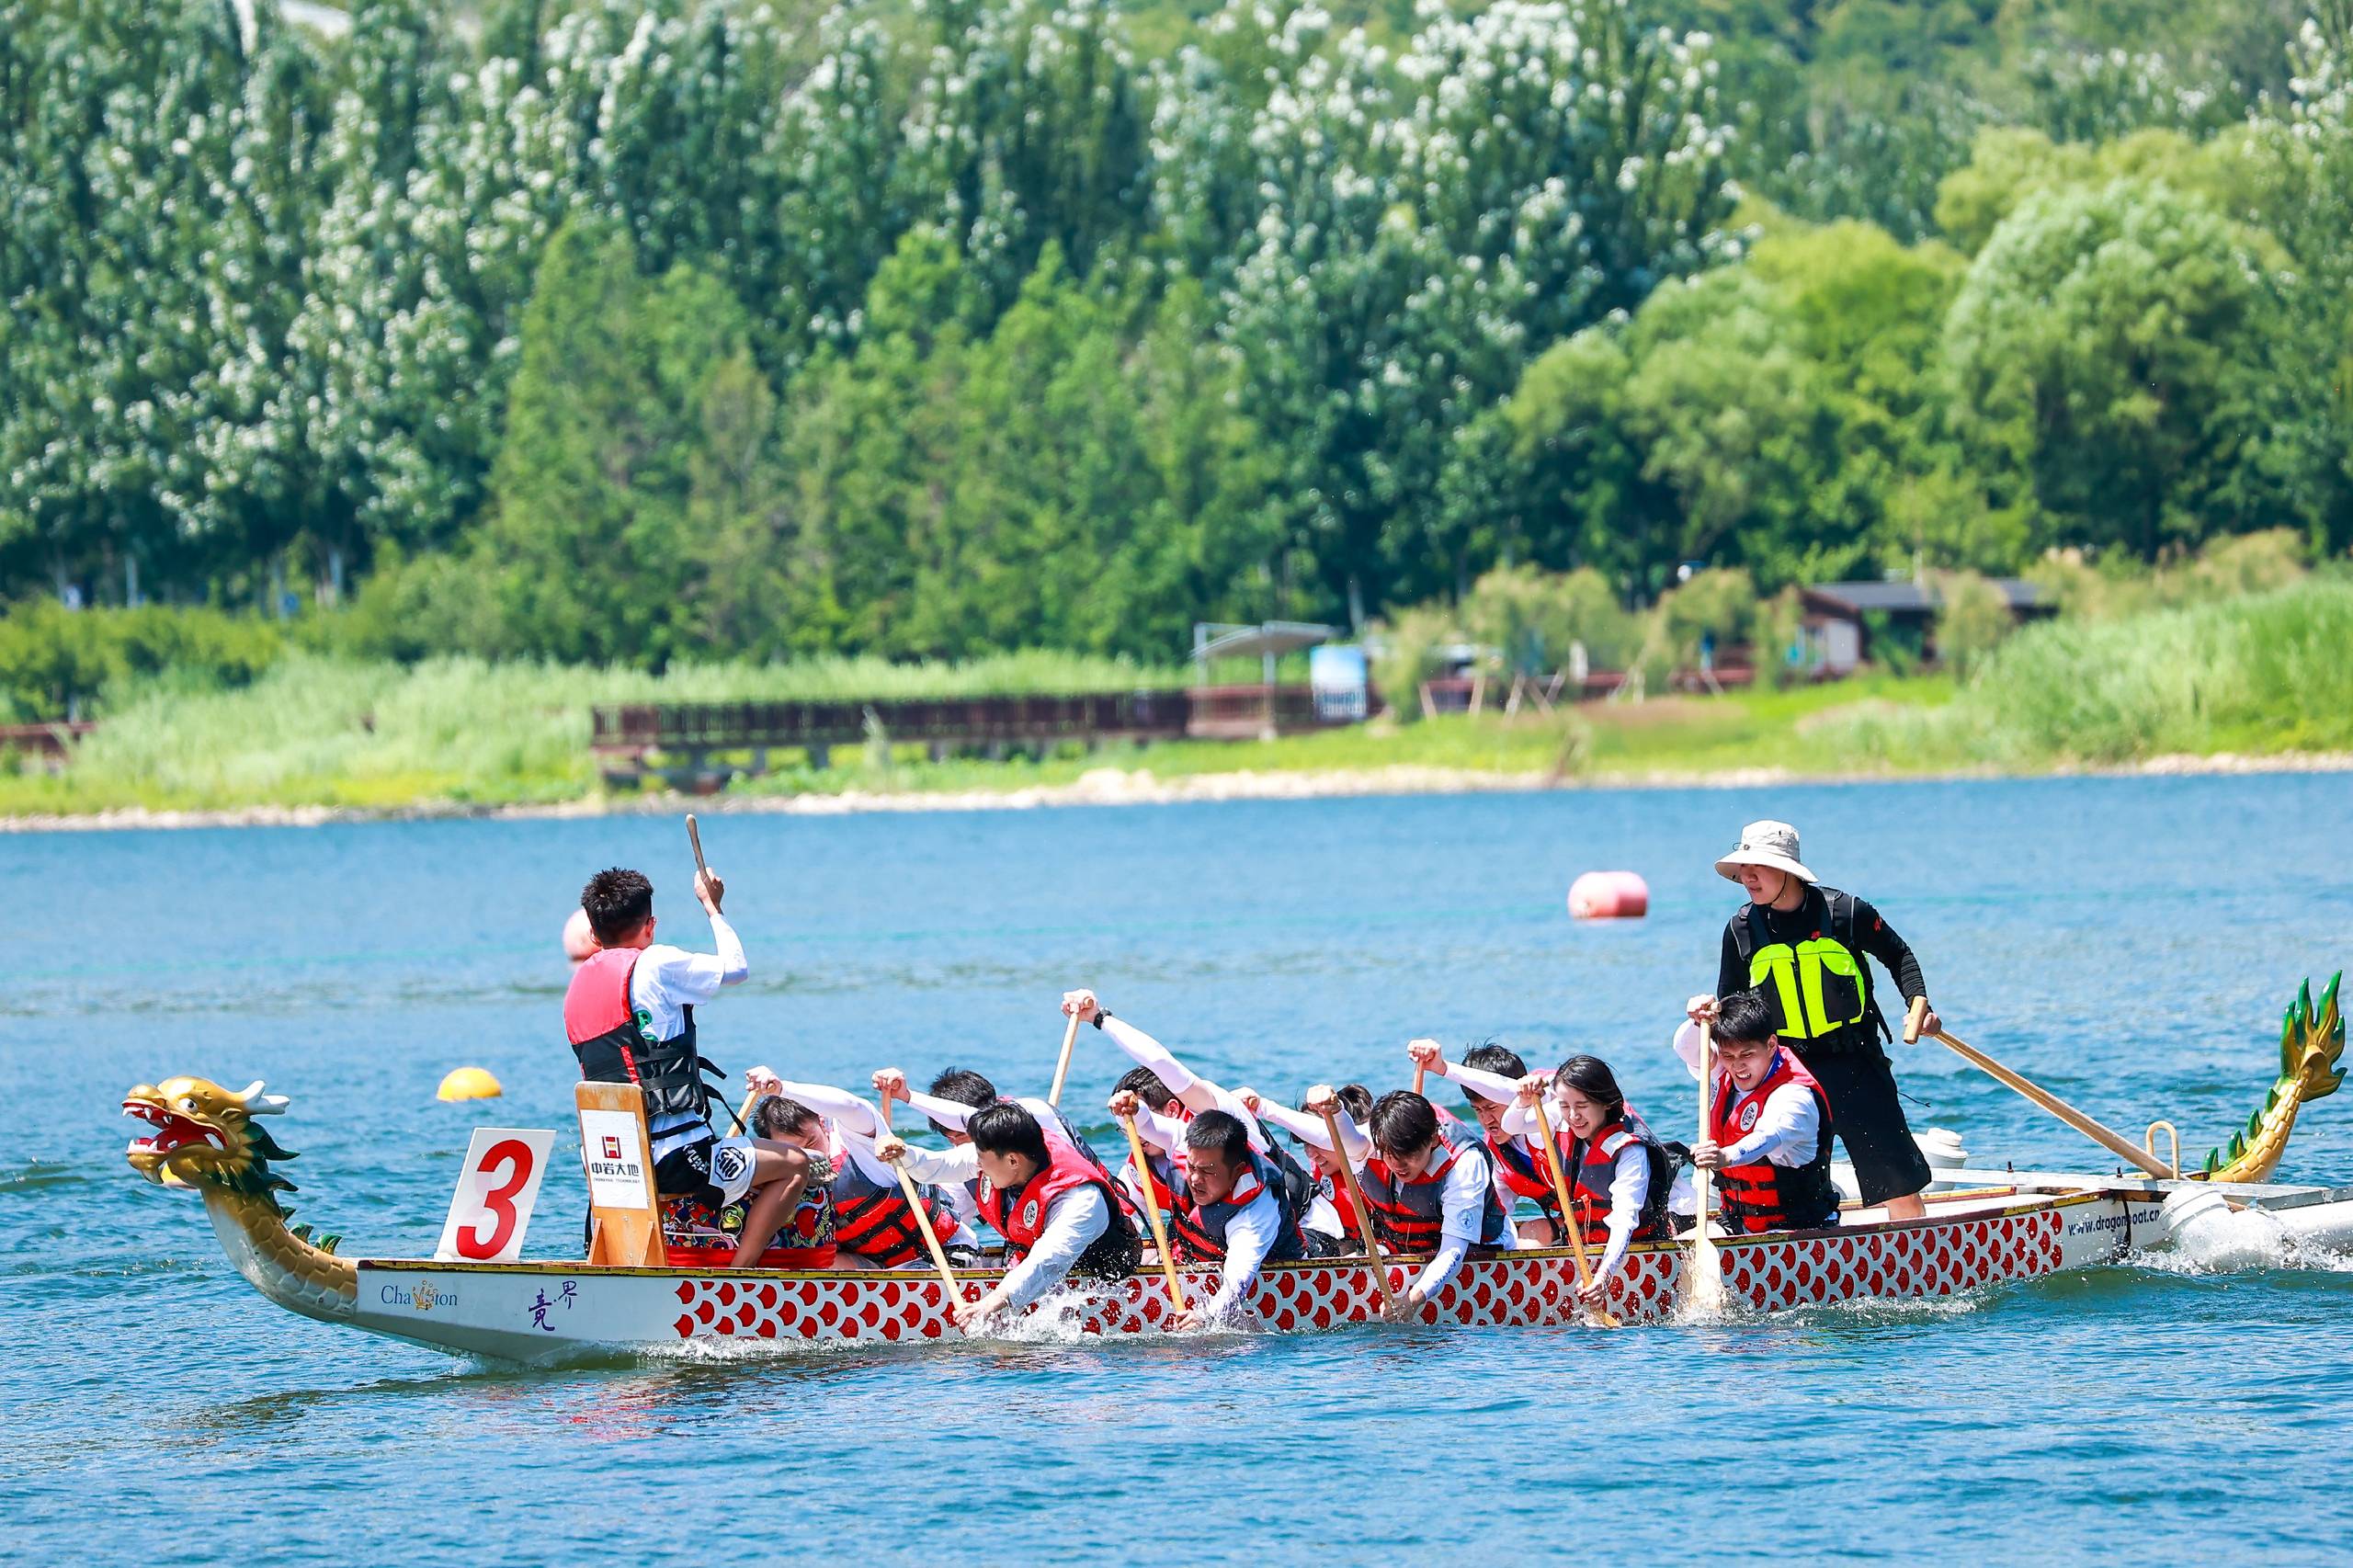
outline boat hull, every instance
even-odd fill
[[[945,1285],[931,1272],[862,1270],[811,1272],[593,1267],[574,1262],[472,1265],[421,1260],[359,1260],[352,1325],[455,1351],[528,1362],[557,1360],[602,1350],[634,1351],[722,1345],[916,1344],[958,1337]],[[1927,1220],[1726,1240],[1720,1245],[1727,1301],[1734,1309],[1766,1312],[1864,1299],[1911,1300],[1946,1297],[2113,1260],[2137,1244],[2160,1244],[2165,1234],[2156,1194],[2084,1193],[2046,1196],[1980,1194]],[[1566,1251],[1544,1249],[1471,1261],[1417,1319],[1428,1324],[1543,1327],[1576,1321],[1574,1261]],[[1279,1333],[1317,1332],[1377,1320],[1381,1302],[1370,1267],[1359,1258],[1269,1266],[1246,1306],[1245,1325]],[[1171,1311],[1161,1276],[1143,1274],[1066,1289],[1032,1309],[1030,1332],[1102,1335],[1141,1335],[1163,1329]],[[1609,1293],[1609,1308],[1629,1324],[1667,1321],[1681,1303],[1683,1248],[1651,1243],[1633,1247]],[[1188,1299],[1204,1301],[1216,1287],[1214,1269],[1183,1270]],[[959,1274],[960,1288],[975,1297],[999,1276],[987,1270]],[[1402,1291],[1417,1269],[1409,1259],[1385,1263],[1392,1289]]]

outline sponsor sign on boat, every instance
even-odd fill
[[[652,1202],[649,1177],[639,1154],[642,1147],[638,1116],[629,1111],[583,1108],[579,1111],[585,1162],[593,1204],[599,1209],[650,1209]]]

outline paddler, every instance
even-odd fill
[[[1534,1139],[1507,1132],[1503,1128],[1504,1114],[1516,1097],[1518,1084],[1529,1074],[1524,1060],[1517,1053],[1490,1040],[1467,1051],[1461,1062],[1449,1062],[1439,1042],[1424,1038],[1409,1043],[1406,1053],[1419,1070],[1459,1085],[1482,1131],[1507,1213],[1520,1198],[1532,1201],[1540,1210],[1539,1217],[1517,1224],[1518,1234],[1528,1245],[1549,1246],[1563,1242],[1558,1201],[1540,1144]]]
[[[1553,1133],[1571,1195],[1571,1218],[1586,1245],[1602,1249],[1579,1298],[1590,1303],[1602,1300],[1633,1241],[1661,1238],[1670,1233],[1669,1208],[1676,1195],[1673,1165],[1664,1148],[1630,1108],[1610,1069],[1597,1058],[1581,1054],[1564,1061],[1552,1074],[1533,1074],[1520,1082],[1504,1124],[1509,1131],[1533,1139],[1542,1134],[1535,1108],[1540,1098],[1549,1098]]]
[[[1483,1256],[1516,1246],[1517,1238],[1496,1190],[1491,1158],[1483,1144],[1469,1137],[1452,1119],[1441,1119],[1428,1099],[1407,1089],[1384,1094],[1372,1107],[1370,1129],[1373,1149],[1361,1172],[1361,1183],[1376,1236],[1387,1249],[1431,1256],[1409,1289],[1391,1301],[1385,1314],[1398,1320],[1420,1309],[1442,1290],[1475,1250]],[[1319,1116],[1336,1108],[1336,1100],[1326,1095],[1313,1096],[1307,1109]]]
[[[1720,997],[1754,987],[1771,1006],[1775,1034],[1814,1078],[1827,1099],[1838,1141],[1845,1147],[1864,1204],[1882,1205],[1889,1219],[1919,1219],[1927,1211],[1919,1196],[1931,1178],[1931,1169],[1911,1135],[1883,1043],[1893,1037],[1875,997],[1864,955],[1877,959],[1893,979],[1906,1007],[1927,994],[1916,956],[1870,903],[1853,894],[1823,886],[1801,860],[1798,832],[1787,823],[1762,820],[1745,827],[1737,848],[1715,863],[1719,874],[1744,886],[1749,900],[1731,918],[1722,938],[1717,992],[1691,998],[1687,1011],[1695,1023],[1714,1017]],[[1941,1028],[1932,1008],[1925,1017],[1927,1033]]]
[[[1233,1320],[1266,1263],[1290,1261],[1307,1256],[1300,1221],[1311,1186],[1304,1168],[1253,1143],[1253,1122],[1214,1108],[1193,1116],[1181,1129],[1182,1154],[1176,1181],[1168,1189],[1171,1247],[1178,1263],[1216,1263],[1220,1268],[1220,1286],[1209,1301],[1193,1304],[1170,1320],[1171,1330],[1199,1328]],[[1133,1095],[1115,1094],[1111,1108],[1115,1115],[1136,1115]]]
[[[1839,1199],[1831,1179],[1832,1117],[1827,1098],[1809,1072],[1773,1034],[1771,1007],[1756,993],[1743,991],[1721,998],[1712,1033],[1715,1081],[1710,1100],[1709,1135],[1690,1149],[1694,1166],[1713,1173],[1725,1224],[1746,1233],[1836,1225]],[[1700,1070],[1699,1026],[1686,1020],[1676,1035],[1674,1048],[1697,1079]]]
[[[1198,1114],[1218,1109],[1242,1121],[1252,1147],[1263,1157],[1273,1153],[1255,1118],[1233,1093],[1195,1074],[1157,1040],[1103,1007],[1095,992],[1082,988],[1064,994],[1063,1013],[1106,1034],[1136,1064],[1116,1085],[1114,1099],[1128,1096],[1152,1171],[1136,1173],[1132,1156],[1120,1165],[1116,1177],[1131,1210],[1140,1216],[1146,1202],[1170,1212],[1169,1187],[1181,1184],[1185,1126]]]
[[[717,1212],[748,1196],[734,1267],[750,1267],[799,1203],[812,1170],[806,1151],[752,1137],[718,1137],[710,1119],[710,1097],[702,1074],[717,1071],[699,1055],[694,1008],[747,978],[748,965],[740,939],[721,913],[724,884],[715,873],[699,870],[693,889],[710,922],[715,951],[703,955],[656,942],[652,882],[637,870],[611,869],[597,873],[585,887],[581,902],[598,948],[574,971],[563,1006],[566,1031],[585,1081],[637,1084],[642,1093],[657,1192]]]
[[[1237,1097],[1260,1124],[1291,1133],[1308,1151],[1311,1185],[1307,1208],[1302,1221],[1310,1256],[1334,1256],[1361,1252],[1359,1233],[1348,1188],[1340,1174],[1344,1156],[1358,1170],[1371,1154],[1371,1139],[1360,1130],[1370,1119],[1374,1099],[1364,1085],[1347,1084],[1334,1089],[1322,1085],[1312,1086],[1296,1111],[1265,1100],[1254,1088],[1237,1089]],[[1336,1105],[1335,1123],[1348,1152],[1335,1151],[1322,1118],[1304,1114],[1308,1103],[1328,1096]]]
[[[1015,1316],[1076,1270],[1099,1278],[1122,1278],[1133,1269],[1141,1255],[1137,1239],[1118,1201],[1108,1172],[1063,1131],[1058,1117],[1042,1121],[1023,1103],[999,1100],[972,1110],[963,1126],[980,1172],[979,1201],[982,1216],[1006,1238],[1012,1264],[999,1283],[976,1301],[960,1303],[953,1311],[957,1324],[970,1332],[983,1332],[999,1318]],[[879,1149],[885,1161],[903,1156],[905,1145],[887,1138]]]
[[[764,1065],[746,1073],[746,1090],[764,1119],[779,1105],[803,1110],[815,1126],[799,1122],[780,1141],[797,1142],[825,1157],[830,1175],[827,1184],[839,1262],[854,1267],[890,1268],[929,1267],[920,1230],[894,1170],[875,1151],[883,1131],[878,1111],[866,1099],[833,1085],[783,1080]],[[954,1261],[969,1263],[972,1250],[959,1220],[977,1217],[971,1199],[961,1185],[918,1185],[918,1195],[937,1237]]]

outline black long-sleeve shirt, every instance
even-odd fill
[[[1916,955],[1868,901],[1854,897],[1854,948],[1878,960],[1893,978],[1905,1007],[1927,991]],[[1765,926],[1772,940],[1795,944],[1824,933],[1828,922],[1827,902],[1824,888],[1809,887],[1806,900],[1791,912],[1765,908]],[[1722,996],[1750,988],[1748,968],[1741,957],[1735,937],[1747,925],[1751,905],[1744,904],[1726,926],[1722,942],[1717,995]]]

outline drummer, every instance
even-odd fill
[[[1917,1219],[1927,1212],[1920,1195],[1931,1178],[1930,1167],[1912,1137],[1883,1043],[1893,1038],[1863,958],[1875,958],[1890,972],[1906,1006],[1927,995],[1920,966],[1912,950],[1869,902],[1824,885],[1801,860],[1798,831],[1789,824],[1767,820],[1747,824],[1735,849],[1715,863],[1720,875],[1741,884],[1749,897],[1723,929],[1717,992],[1690,998],[1687,1011],[1694,1023],[1714,1019],[1722,998],[1753,987],[1765,996],[1779,1044],[1793,1051],[1825,1096],[1838,1141],[1847,1153],[1864,1204],[1882,1205],[1888,1219]],[[1942,1026],[1932,1009],[1923,1027],[1933,1033]]]

